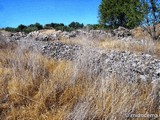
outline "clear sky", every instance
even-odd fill
[[[53,22],[56,23],[63,23],[67,25],[68,24],[73,21],[82,23],[87,24],[93,24],[98,23],[98,7],[100,4],[101,0],[0,0],[0,27],[8,27],[6,26],[12,27],[16,27],[20,24],[28,25],[33,23],[38,22],[44,25],[44,24]]]

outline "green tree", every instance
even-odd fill
[[[144,17],[144,13],[142,11],[143,5],[142,7],[141,0],[102,0],[102,1],[99,7],[99,16],[100,20],[99,21],[102,26],[106,26],[104,25],[111,26],[113,28],[117,28],[119,26],[123,26],[129,28],[133,28],[139,25],[141,25],[140,24]]]
[[[101,26],[98,24],[86,24],[88,25],[85,27],[89,27],[89,29],[96,30],[101,29]]]
[[[27,27],[24,31],[24,32],[29,33],[35,31],[39,30],[38,29],[35,25],[36,24],[31,24],[28,26]]]
[[[62,32],[65,25],[62,23],[49,23],[51,24],[47,24],[43,27],[47,29],[52,29],[53,28],[57,30],[62,30]]]
[[[80,22],[71,22],[69,25],[69,27],[76,29],[83,28],[84,26],[85,25],[78,23]]]
[[[21,24],[17,27],[17,31],[22,32],[28,27],[22,24]]]
[[[43,29],[43,26],[39,23],[35,23],[34,26],[39,30]]]

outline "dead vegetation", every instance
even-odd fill
[[[21,45],[16,48],[14,47],[3,47],[8,44],[1,43],[2,46],[0,50],[0,118],[3,120],[92,120],[100,120],[102,119],[107,120],[112,120],[117,119],[121,120],[134,119],[138,119],[129,117],[129,115],[134,114],[153,114],[158,115],[158,108],[159,102],[157,98],[157,91],[158,87],[156,84],[149,82],[129,83],[119,80],[114,74],[112,79],[103,79],[100,77],[93,76],[89,74],[86,70],[77,70],[76,63],[70,61],[62,60],[57,60],[51,59],[41,55],[38,51],[29,51],[26,45]],[[134,43],[117,40],[107,40],[93,41],[91,40],[86,42],[86,39],[76,41],[72,40],[60,40],[65,43],[70,44],[78,44],[105,49],[121,51],[127,51],[139,53],[146,53],[154,55],[160,58],[160,43],[156,41],[147,40],[144,45]],[[144,118],[139,118],[139,120],[144,120]],[[145,118],[149,120],[149,118]],[[153,119],[157,118],[150,118]]]
[[[139,44],[132,42],[128,42],[119,40],[115,40],[109,39],[107,40],[103,40],[99,42],[97,43],[99,44],[97,44],[99,48],[112,50],[113,49],[119,51],[128,51],[136,53],[143,53],[150,54],[155,56],[160,57],[160,42],[158,41],[148,40],[144,40],[144,43],[143,44]]]
[[[36,52],[29,51],[23,46],[13,50],[7,49],[0,50],[0,114],[0,118],[4,120],[86,120],[117,119],[121,120],[130,119],[137,119],[128,117],[125,115],[132,114],[145,114],[147,113],[158,114],[158,103],[155,98],[156,94],[157,86],[150,82],[144,83],[146,82],[134,83],[130,84],[125,81],[121,81],[115,76],[111,79],[103,79],[100,77],[93,77],[89,74],[82,70],[76,70],[76,63],[68,61],[62,60],[61,61],[47,58]],[[119,47],[119,43],[115,41],[113,42],[102,42],[101,46],[107,48],[123,49],[124,47],[122,43]],[[138,120],[142,120],[145,118],[141,118]],[[132,49],[137,50],[137,47]]]

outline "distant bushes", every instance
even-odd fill
[[[21,24],[16,28],[8,27],[5,28],[6,31],[13,32],[23,32],[28,33],[34,31],[40,30],[43,29],[43,25],[42,25],[39,23],[34,23],[36,24],[32,24],[28,26]]]
[[[64,23],[55,23],[45,24],[44,26],[39,23],[31,24],[27,26],[22,24],[21,24],[16,28],[9,27],[3,28],[7,31],[12,32],[23,32],[28,33],[34,31],[45,29],[52,29],[64,31],[68,31],[69,32],[77,29],[81,29],[85,26],[84,25],[79,23],[80,22],[71,22],[68,26],[63,24]]]
[[[13,32],[17,32],[17,28],[7,27],[3,29],[7,30],[5,31]]]
[[[84,25],[77,22],[72,22],[69,24],[69,28],[70,27],[74,29],[79,29],[84,27]]]
[[[47,24],[43,27],[46,29],[50,29],[53,28],[57,30],[65,31],[69,31],[69,32],[77,29],[81,29],[85,26],[84,25],[79,23],[80,22],[72,22],[67,26],[62,23],[53,23]]]
[[[49,23],[51,24],[47,24],[43,27],[46,29],[50,29],[53,28],[57,30],[62,30],[65,25],[62,23]]]

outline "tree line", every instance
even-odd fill
[[[84,25],[78,22],[71,22],[68,26],[63,24],[64,23],[55,23],[45,24],[44,26],[39,23],[31,24],[27,26],[22,24],[19,25],[19,26],[15,28],[11,27],[9,27],[3,28],[7,31],[14,32],[23,32],[28,33],[34,31],[45,29],[52,29],[64,31],[72,31],[77,29],[81,29],[85,26]]]
[[[78,29],[91,30],[98,30],[102,29],[101,25],[99,24],[89,24],[85,25],[82,23],[76,22],[72,22],[68,25],[64,25],[63,23],[53,23],[45,24],[44,26],[37,22],[38,23],[28,25],[28,26],[21,24],[17,26],[19,27],[13,28],[14,27],[10,27],[2,28],[5,30],[11,32],[22,32],[29,33],[35,31],[46,29],[52,29],[64,31],[70,32]],[[107,29],[111,29],[108,27],[104,28]]]

